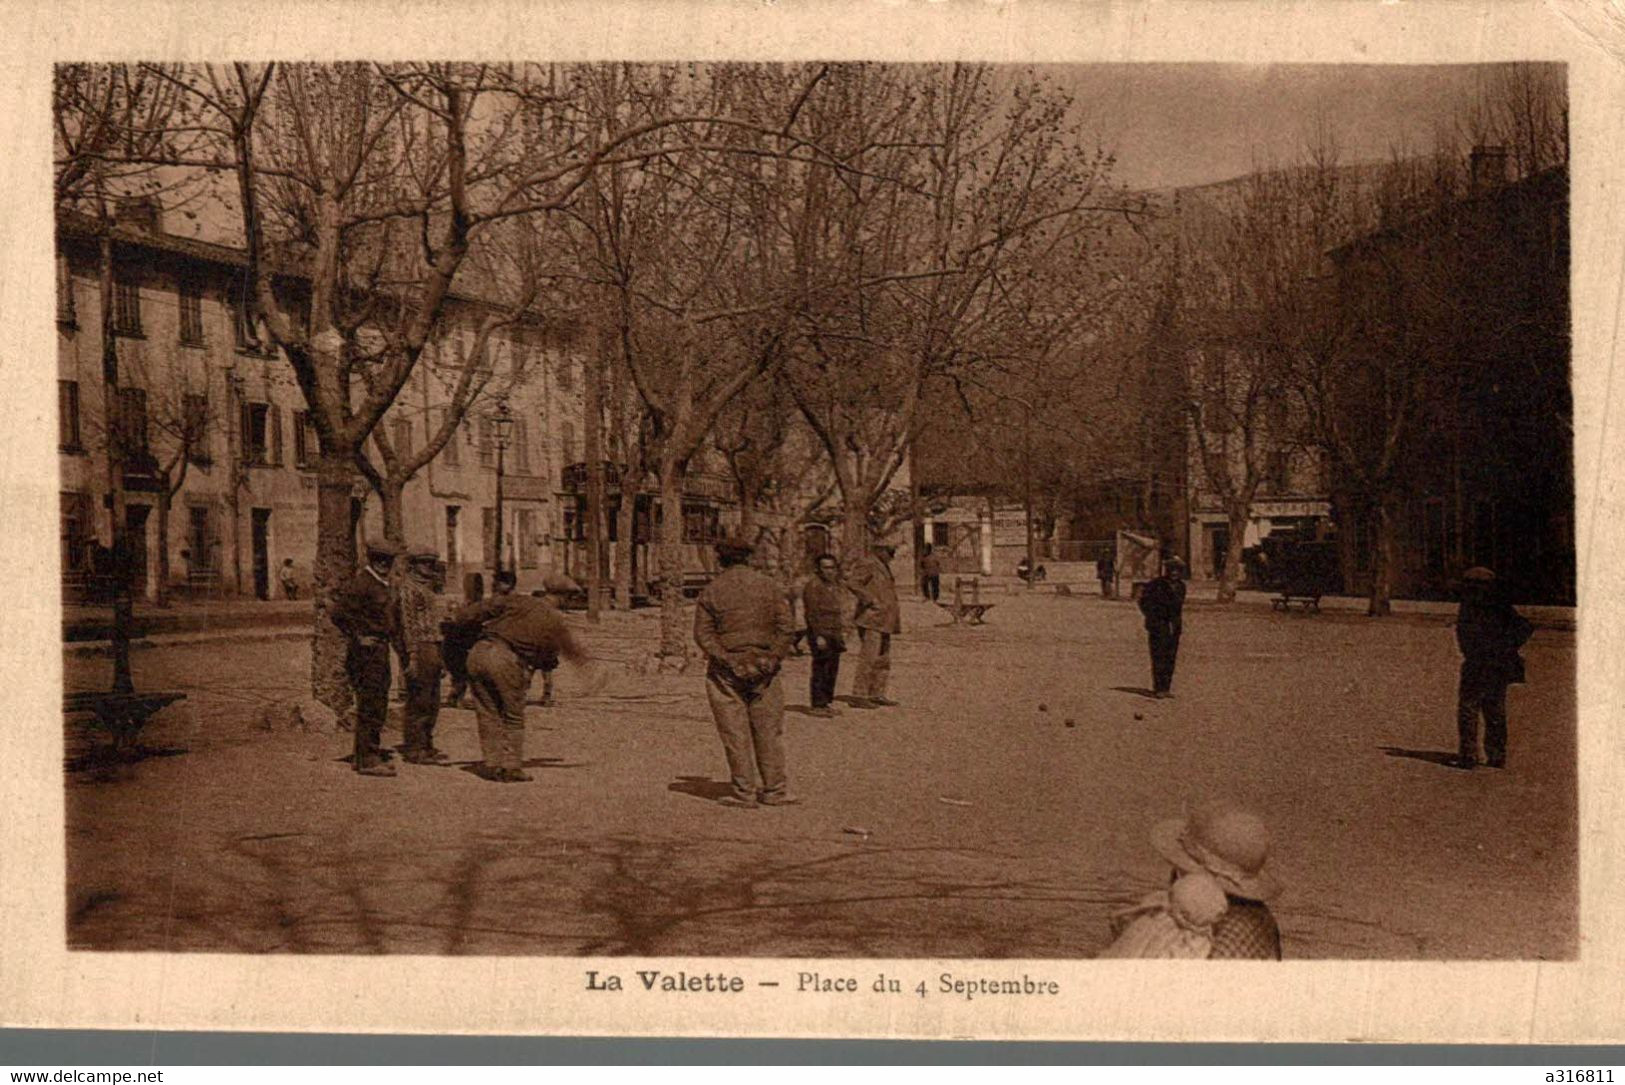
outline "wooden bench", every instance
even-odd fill
[[[186,694],[177,692],[119,693],[104,691],[67,693],[64,699],[64,717],[89,716],[94,726],[112,735],[114,752],[121,754],[133,749],[137,735],[153,715],[172,704],[185,699]]]
[[[1305,612],[1319,613],[1321,595],[1317,593],[1300,593],[1283,590],[1272,602],[1273,609],[1286,613],[1294,603],[1299,604]]]
[[[953,618],[954,623],[983,624],[986,614],[993,608],[994,604],[981,602],[979,594],[979,581],[975,578],[955,578],[954,597],[951,602],[939,602],[938,605],[949,611]],[[970,600],[964,598],[967,586],[970,590]]]

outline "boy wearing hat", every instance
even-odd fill
[[[901,632],[899,601],[890,563],[897,547],[878,540],[872,544],[870,556],[855,563],[847,578],[847,586],[858,599],[854,623],[858,629],[861,645],[857,673],[854,680],[852,707],[868,709],[899,704],[886,697],[891,661],[890,654],[892,636]]]
[[[1266,902],[1278,895],[1280,885],[1264,870],[1270,850],[1269,837],[1263,821],[1251,813],[1223,802],[1205,804],[1186,818],[1160,822],[1151,833],[1153,848],[1175,868],[1173,880],[1179,882],[1181,875],[1202,872],[1212,876],[1225,893],[1227,907],[1211,927],[1211,959],[1282,959],[1279,927]]]
[[[747,566],[754,548],[748,540],[735,536],[716,544],[716,554],[723,571],[702,590],[696,608],[694,639],[709,661],[706,685],[707,694],[728,764],[733,794],[721,802],[740,808],[786,805],[799,801],[789,795],[782,735],[784,702],[778,673],[794,633],[792,615],[781,583]]]
[[[1462,657],[1458,691],[1458,767],[1472,769],[1478,762],[1479,718],[1482,714],[1485,763],[1495,770],[1505,768],[1507,736],[1506,696],[1509,684],[1524,681],[1524,666],[1520,651],[1534,629],[1499,593],[1494,572],[1486,567],[1473,567],[1462,575],[1462,594],[1455,634]]]
[[[404,733],[401,751],[403,759],[412,763],[444,763],[449,758],[433,746],[433,733],[438,714],[441,677],[443,670],[439,605],[435,587],[438,555],[433,548],[415,548],[409,553],[407,569],[398,586],[402,636],[406,651],[406,704]]]
[[[367,563],[339,594],[331,614],[332,623],[347,637],[346,672],[354,696],[355,710],[353,769],[367,776],[395,776],[395,768],[387,763],[389,755],[381,746],[381,735],[387,712],[391,679],[390,650],[396,635],[396,611],[389,575],[402,548],[387,539],[366,545]]]

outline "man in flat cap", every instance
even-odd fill
[[[347,637],[346,673],[354,695],[355,713],[353,766],[356,772],[369,776],[395,776],[395,768],[387,762],[390,754],[381,747],[381,736],[387,713],[391,680],[390,651],[397,632],[397,614],[389,576],[402,547],[386,539],[367,544],[365,565],[340,592],[331,613],[332,623]]]
[[[732,537],[717,544],[716,554],[723,571],[701,591],[696,609],[694,638],[709,660],[706,684],[707,695],[728,762],[732,792],[722,803],[741,808],[788,805],[798,801],[789,794],[782,734],[784,704],[779,672],[783,658],[790,652],[794,624],[782,583],[748,566],[754,547],[747,539]]]
[[[582,668],[591,667],[590,657],[573,637],[558,610],[543,599],[507,591],[462,608],[448,624],[447,636],[474,640],[466,665],[469,683],[475,698],[483,764],[475,771],[485,779],[504,783],[525,782],[533,778],[523,770],[524,718],[525,702],[534,671],[561,657]],[[604,675],[596,669],[589,674],[589,688],[601,687]]]
[[[890,563],[897,547],[877,539],[871,546],[869,555],[858,560],[847,573],[846,587],[858,598],[854,620],[861,642],[859,663],[853,686],[852,707],[865,709],[894,706],[899,703],[886,697],[891,663],[891,641],[893,636],[901,632],[899,600]]]
[[[438,554],[433,548],[421,547],[409,551],[406,572],[397,580],[401,633],[406,653],[406,684],[407,692],[402,750],[402,759],[411,763],[445,763],[449,758],[434,746],[433,736],[438,714],[441,678],[443,672],[441,619],[439,601],[435,587]]]
[[[549,572],[544,576],[542,589],[531,593],[562,612],[568,598],[581,590],[580,586],[571,578],[561,573]],[[551,708],[555,702],[554,674],[560,661],[555,655],[542,661],[539,668],[543,681],[542,698],[528,702]]]

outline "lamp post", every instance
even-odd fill
[[[506,398],[502,398],[492,416],[494,441],[496,448],[495,532],[496,537],[495,572],[503,570],[503,552],[505,532],[503,498],[504,454],[512,436],[514,420]]]

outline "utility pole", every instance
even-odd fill
[[[107,485],[107,506],[109,514],[112,561],[113,597],[112,645],[114,670],[112,692],[126,694],[133,693],[130,647],[133,618],[132,586],[134,553],[127,532],[127,505],[123,482],[125,428],[120,398],[115,313],[112,226],[104,197],[99,200],[100,220],[100,253],[99,286],[101,322]]]

